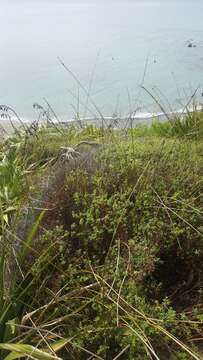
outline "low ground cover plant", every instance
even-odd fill
[[[105,130],[88,127],[79,131],[73,128],[60,133],[44,129],[38,131],[37,135],[19,140],[18,146],[12,147],[8,141],[2,145],[1,165],[8,164],[9,170],[1,170],[1,183],[10,189],[9,195],[2,200],[1,231],[1,256],[0,341],[1,357],[8,360],[22,357],[38,359],[175,359],[202,359],[203,264],[202,191],[203,187],[202,172],[202,136],[180,136],[179,132],[169,134],[169,125],[156,125],[152,128],[127,131]],[[62,161],[59,155],[59,148],[72,145],[83,156]],[[6,216],[9,206],[13,206],[12,215]],[[101,145],[97,151],[89,152],[97,144]]]

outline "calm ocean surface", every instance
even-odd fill
[[[143,83],[161,101],[165,108],[169,109],[168,101],[173,109],[180,109],[199,85],[197,95],[202,102],[203,82],[203,0],[163,0],[159,1],[151,0],[66,0],[0,0],[0,104],[12,105],[22,118],[36,118],[36,112],[33,108],[33,103],[44,104],[45,97],[59,116],[64,119],[71,118],[75,112],[79,112],[81,116],[97,113],[91,102],[91,98],[95,102],[104,115],[112,115],[115,111],[124,115],[139,107],[141,112],[159,111],[152,100],[139,86]],[[58,61],[59,56],[70,70],[75,74],[82,84],[90,93],[89,101],[83,89],[78,90],[77,83]],[[195,47],[189,48],[188,41],[192,41]],[[88,102],[89,112],[84,109]]]

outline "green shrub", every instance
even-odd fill
[[[202,150],[200,141],[177,139],[163,139],[153,135],[147,136],[143,139],[137,136],[122,136],[119,132],[109,133],[89,127],[78,134],[75,129],[58,136],[52,130],[47,136],[43,129],[38,139],[31,138],[14,154],[24,159],[17,177],[21,192],[16,195],[15,205],[23,197],[24,185],[34,175],[26,172],[26,177],[22,170],[29,161],[46,162],[48,157],[56,156],[59,146],[69,143],[69,137],[73,144],[83,139],[91,139],[112,144],[106,147],[94,158],[94,164],[81,158],[67,176],[57,176],[53,188],[46,195],[46,199],[42,206],[51,205],[51,209],[32,224],[31,231],[14,249],[17,253],[18,265],[8,297],[2,296],[1,329],[1,341],[15,341],[16,337],[21,342],[45,349],[59,339],[63,339],[65,345],[59,349],[59,356],[64,359],[86,359],[90,357],[104,359],[113,359],[119,354],[120,359],[200,359],[196,341],[202,334],[202,318],[201,314],[202,294],[203,251],[202,242],[202,209],[201,196],[203,185],[201,173],[202,167]],[[154,125],[150,131],[165,137],[169,129],[168,125]],[[39,172],[40,166],[35,166],[36,176],[50,177],[49,167]],[[40,186],[35,184],[35,196],[41,198]],[[3,277],[1,283],[3,289],[7,285]],[[0,266],[3,270],[5,257]],[[41,151],[47,139],[45,150]],[[11,180],[16,179],[12,173]],[[10,332],[8,337],[7,328]]]

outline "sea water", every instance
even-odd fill
[[[150,112],[160,112],[160,102],[166,111],[180,110],[190,99],[195,92],[196,101],[201,103],[203,90],[203,0],[46,0],[0,0],[0,103],[12,106],[23,119],[35,119],[38,111],[32,105],[38,103],[46,109],[48,102],[59,118],[65,120],[77,115],[82,117],[118,114],[122,116],[134,112],[148,116]]]

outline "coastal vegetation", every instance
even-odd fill
[[[0,358],[8,360],[21,358],[32,359],[82,359],[176,360],[203,359],[203,212],[202,201],[203,179],[202,175],[203,155],[203,112],[195,112],[182,118],[175,118],[163,123],[155,122],[150,126],[139,126],[125,130],[97,128],[89,125],[80,128],[73,126],[66,128],[41,126],[32,131],[26,128],[15,132],[0,141]]]

